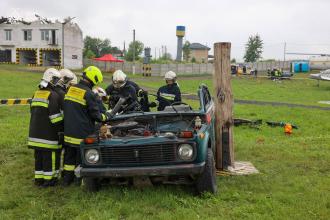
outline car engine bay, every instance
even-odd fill
[[[151,115],[147,116],[141,116],[120,120],[112,121],[100,126],[99,132],[99,136],[101,139],[118,138],[134,138],[151,136],[158,135],[166,136],[170,137],[181,136],[186,132],[194,133],[193,132],[201,127],[202,121],[200,117],[195,115],[183,116],[182,115],[176,116],[160,116]]]

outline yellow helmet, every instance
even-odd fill
[[[86,68],[83,73],[83,76],[89,80],[95,85],[99,85],[98,84],[102,83],[103,79],[103,77],[102,73],[100,69],[94,66],[90,66]]]

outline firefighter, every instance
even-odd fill
[[[115,78],[119,76],[120,75],[124,76],[126,81],[126,84],[131,86],[135,89],[136,93],[137,98],[138,97],[142,97],[146,91],[145,91],[136,83],[135,82],[128,79],[126,74],[121,70],[117,70],[113,73],[112,82],[114,77],[115,77]]]
[[[55,92],[54,87],[62,75],[54,68],[49,68],[44,73],[41,81],[39,85],[39,89],[34,94],[30,105],[31,113],[28,143],[29,148],[34,149],[35,165],[35,185],[44,187],[53,186],[57,183],[59,174],[60,158],[61,144],[60,146],[58,133],[63,130],[63,116],[60,107],[60,96]]]
[[[63,186],[69,186],[74,180],[74,170],[80,162],[80,151],[79,146],[82,140],[95,132],[95,122],[107,122],[112,116],[110,112],[101,113],[97,103],[97,99],[92,90],[94,86],[99,84],[104,80],[101,72],[96,66],[89,66],[83,71],[82,78],[77,85],[70,86],[70,87],[64,98],[64,114],[65,118],[64,123],[64,143],[67,147],[64,156]]]
[[[59,71],[61,75],[61,78],[57,84],[58,86],[62,88],[65,92],[65,94],[70,86],[70,85],[74,85],[77,84],[77,78],[76,76],[71,70],[67,69],[62,69]]]
[[[271,69],[269,68],[268,67],[267,72],[268,77],[272,76]]]
[[[126,100],[125,104],[127,108],[121,108],[121,111],[134,111],[140,109],[140,106],[137,99],[137,93],[134,87],[128,82],[126,74],[121,71],[117,70],[113,75],[112,80],[112,84],[111,84],[106,88],[106,92],[109,97],[109,109],[113,109],[119,100],[121,98],[125,98]]]
[[[176,78],[176,73],[172,71],[168,71],[165,75],[164,80],[165,78],[166,84],[158,89],[157,95],[157,99],[159,103],[157,110],[160,111],[164,110],[166,106],[168,106],[176,102],[181,102],[181,94],[180,89],[176,81],[177,77]]]
[[[73,75],[73,79],[70,81],[69,86],[74,85],[76,85],[78,82],[77,76],[74,74]]]
[[[148,92],[142,89],[138,84],[133,81],[129,80],[127,80],[127,84],[132,86],[135,89],[137,98],[140,98],[139,102],[141,110],[145,112],[149,112],[150,110],[150,105],[148,97]]]
[[[60,80],[59,80],[54,89],[58,93],[61,98],[61,109],[63,109],[63,105],[64,97],[66,93],[68,88],[71,84],[71,83],[76,77],[74,73],[73,73],[68,69],[62,69],[58,72],[60,72],[61,76]],[[76,82],[75,84],[77,84]]]
[[[101,113],[105,113],[106,111],[106,109],[103,103],[106,102],[107,102],[107,95],[105,91],[105,90],[100,87],[96,87],[91,91],[93,91],[97,98],[97,103],[101,112]]]

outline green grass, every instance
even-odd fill
[[[294,79],[277,82],[272,81],[265,78],[258,78],[258,79],[243,77],[245,78],[232,78],[232,87],[235,100],[236,99],[251,100],[266,101],[285,102],[298,104],[315,105],[325,106],[327,105],[317,103],[320,101],[330,100],[330,82],[322,81],[320,83],[320,87],[317,87],[317,81],[306,78],[306,75],[298,74]],[[184,93],[196,94],[197,89],[200,83],[205,83],[213,92],[213,82],[209,75],[204,77],[183,77],[178,79],[181,91]],[[161,78],[153,78],[148,80],[148,78],[137,78],[136,80],[141,85],[157,89],[165,83]]]
[[[33,151],[26,148],[26,140],[28,132],[29,112],[28,106],[0,107],[0,211],[0,219],[329,219],[330,213],[330,127],[329,119],[330,111],[312,110],[308,109],[244,105],[234,105],[234,111],[235,117],[280,121],[288,121],[296,124],[300,127],[290,136],[285,136],[282,128],[273,128],[263,125],[260,130],[244,127],[235,127],[234,132],[235,154],[236,160],[250,161],[258,168],[261,173],[257,175],[243,176],[218,176],[218,183],[219,194],[215,195],[192,196],[192,187],[178,186],[161,186],[139,189],[133,187],[117,186],[109,186],[94,194],[87,193],[80,187],[40,189],[33,186]],[[41,75],[25,71],[3,70],[0,65],[0,98],[21,97],[30,97],[35,89]],[[233,79],[234,95],[240,94],[239,88],[248,87],[252,90],[267,91],[273,88],[275,93],[283,93],[291,91],[290,86],[276,87],[266,80],[258,81],[246,79]],[[308,88],[297,80],[280,85],[289,84],[303,93],[307,90],[318,96],[323,96],[317,89],[327,88],[325,83],[319,88]],[[188,92],[193,91],[201,80],[188,79],[186,83],[182,78],[180,82],[182,92],[186,87]],[[287,101],[294,100],[298,103],[312,104],[305,101],[306,96],[296,93]],[[250,89],[246,99],[254,99],[258,97],[262,100],[267,100],[269,95],[262,93],[257,96]],[[150,87],[162,84],[162,81],[142,82]],[[329,98],[329,91],[323,90],[324,96]]]

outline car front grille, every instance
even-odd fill
[[[173,162],[177,161],[176,144],[161,144],[159,145],[135,146],[117,146],[115,147],[109,146],[101,148],[101,154],[102,164],[113,165],[138,165],[158,163],[164,163]]]

